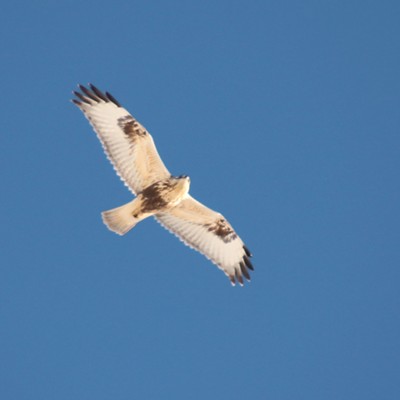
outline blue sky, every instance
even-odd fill
[[[220,1],[193,2],[79,1],[8,2],[2,6],[1,25],[1,179],[3,184],[1,225],[0,334],[1,349],[0,384],[4,399],[282,399],[400,399],[399,292],[400,47],[400,4],[396,1]],[[116,176],[86,120],[69,100],[76,84],[90,82],[112,93],[151,133],[170,172],[191,175],[191,194],[227,217],[254,254],[255,271],[250,285],[232,288],[225,276],[202,256],[189,249],[152,220],[142,222],[124,238],[113,234],[101,223],[100,212],[126,203],[132,196]]]

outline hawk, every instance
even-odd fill
[[[243,277],[250,281],[249,270],[254,270],[250,259],[251,253],[223,215],[203,205],[189,194],[190,179],[187,175],[172,176],[165,166],[158,153],[151,135],[110,93],[101,91],[89,83],[89,88],[79,85],[80,91],[73,91],[76,97],[72,101],[84,114],[91,124],[116,172],[136,197],[129,203],[102,213],[102,219],[110,230],[120,235],[124,235],[143,219],[152,216],[164,227],[179,238],[182,242],[201,253],[219,267],[229,278],[231,283],[243,285]]]

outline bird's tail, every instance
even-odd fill
[[[106,211],[102,212],[102,217],[103,221],[110,230],[120,235],[124,235],[136,225],[142,218],[138,217],[135,213],[138,204],[134,200],[122,206]]]

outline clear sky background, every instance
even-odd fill
[[[1,9],[1,123],[0,324],[0,387],[2,399],[97,399],[289,399],[400,399],[399,227],[400,117],[400,5],[399,1],[216,1],[41,1],[3,2]],[[172,173],[191,175],[192,195],[226,216],[254,254],[255,271],[246,287],[232,287],[225,275],[202,256],[186,247],[151,219],[141,223],[125,237],[116,236],[103,225],[99,212],[124,204],[132,198],[104,156],[96,136],[78,109],[69,101],[76,84],[90,82],[112,93],[152,134],[162,157]]]

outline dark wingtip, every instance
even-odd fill
[[[73,93],[80,100],[75,100],[74,103],[78,105],[82,105],[82,103],[86,103],[90,105],[93,105],[92,101],[99,103],[103,101],[107,103],[112,102],[118,107],[122,107],[120,103],[108,92],[103,93],[103,92],[99,90],[96,86],[91,83],[87,83],[90,89],[81,84],[77,85],[81,92],[75,91]]]
[[[249,258],[245,255],[244,257],[243,255],[243,260],[247,268],[248,268],[253,271],[254,271],[254,268]]]
[[[243,286],[244,283],[243,278],[240,272],[241,271],[236,270],[236,273],[235,273],[237,281],[238,281],[241,286]]]
[[[88,89],[82,85],[81,84],[81,89],[85,95],[94,101],[98,103],[100,102],[100,99],[98,95],[94,92],[92,92]]]
[[[245,252],[248,257],[252,257],[252,255],[249,249],[244,245],[243,244],[243,248]]]
[[[90,83],[88,84],[91,89],[94,93],[96,95],[102,100],[106,102],[109,102],[109,100],[104,93],[100,91],[97,87]]]
[[[105,93],[105,94],[109,101],[113,102],[116,106],[121,107],[122,107],[120,103],[108,92]]]
[[[242,275],[244,275],[247,280],[250,281],[251,279],[246,267],[243,261],[241,261],[240,264],[240,268]]]
[[[78,97],[80,101],[90,105],[92,104],[89,99],[84,96],[80,93],[76,91],[72,92]]]
[[[81,105],[83,104],[79,101],[75,99],[71,99],[71,102],[78,106],[79,107],[83,106]]]

